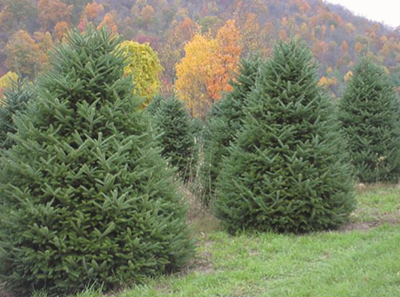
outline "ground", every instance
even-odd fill
[[[351,222],[340,230],[328,232],[315,233],[301,236],[292,235],[262,234],[244,234],[233,237],[220,229],[218,221],[208,214],[197,209],[198,217],[192,214],[191,223],[194,236],[198,239],[197,257],[183,272],[149,281],[144,285],[136,286],[106,296],[121,297],[248,297],[389,297],[400,296],[400,186],[378,185],[359,185],[357,191],[358,208],[351,217]],[[75,297],[102,297],[100,293],[88,291]],[[38,293],[31,297],[46,296]]]

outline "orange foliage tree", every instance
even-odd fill
[[[70,24],[70,20],[72,13],[73,5],[68,5],[59,0],[41,0],[38,2],[39,20],[45,30],[51,30],[59,22],[63,21]]]
[[[69,24],[63,21],[62,22],[58,22],[54,28],[54,35],[56,40],[61,41],[64,36],[68,31],[69,29]]]
[[[187,105],[193,116],[200,117],[204,117],[213,103],[221,98],[223,92],[231,90],[229,82],[234,76],[242,49],[240,33],[236,27],[234,21],[230,20],[218,31],[216,38],[211,37],[198,34],[185,46],[185,56],[180,63],[176,66],[177,78],[175,85],[178,95]]]
[[[87,4],[87,5],[85,9],[85,15],[87,19],[87,20],[92,21],[98,17],[100,13],[104,11],[104,6],[95,2],[94,2]]]
[[[105,26],[106,27],[107,27],[109,31],[113,34],[117,34],[118,32],[118,28],[115,21],[115,14],[111,12],[112,13],[107,13],[104,17],[101,23],[99,24],[98,29],[99,29]]]
[[[6,47],[7,58],[6,63],[7,67],[12,71],[17,72],[19,71],[22,75],[27,76],[33,78],[37,70],[41,70],[40,55],[40,50],[39,46],[35,42],[35,41],[26,31],[20,30],[14,34],[9,42]]]

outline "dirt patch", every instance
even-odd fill
[[[212,261],[211,263],[212,254],[208,252],[206,252],[201,254],[191,261],[191,262],[184,271],[180,272],[183,274],[187,274],[195,271],[198,272],[203,273],[205,274],[214,272],[215,271]]]
[[[358,222],[350,223],[344,226],[339,229],[340,232],[359,231],[367,231],[373,228],[375,228],[385,224],[389,224],[394,226],[400,224],[400,216],[394,213],[380,218],[376,220],[368,222]]]
[[[400,189],[400,184],[396,184],[378,183],[369,183],[371,184],[365,183],[360,183],[356,185],[355,188],[357,194],[363,194],[367,192],[373,192],[383,188],[384,189]]]
[[[16,296],[12,294],[5,291],[4,287],[5,285],[0,283],[0,296],[3,297],[16,297]]]

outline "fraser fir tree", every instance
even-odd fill
[[[360,182],[375,182],[379,181],[388,182],[397,182],[400,177],[400,113],[399,102],[392,84],[389,77],[381,66],[379,66],[369,59],[364,58],[354,70],[354,74],[349,82],[339,106],[339,117],[342,129],[347,140],[351,161],[355,168]]]
[[[344,223],[354,207],[350,171],[344,160],[342,141],[337,131],[337,126],[332,116],[333,108],[318,86],[317,67],[312,61],[310,50],[301,43],[293,40],[288,43],[280,43],[275,47],[273,58],[261,67],[256,89],[251,93],[242,131],[230,148],[230,157],[223,159],[222,171],[218,181],[215,205],[216,213],[230,232],[246,229],[262,231],[291,232],[300,233],[334,228]]]
[[[176,187],[172,182],[173,171],[169,170],[149,132],[149,122],[145,113],[140,111],[142,102],[133,96],[131,78],[122,76],[126,61],[119,49],[119,40],[104,30],[100,31],[88,28],[86,34],[73,33],[67,39],[67,43],[60,45],[53,58],[51,71],[41,77],[38,83],[38,98],[27,106],[26,114],[14,118],[18,130],[11,138],[17,143],[2,156],[0,166],[0,204],[1,280],[20,295],[27,296],[31,290],[46,289],[50,295],[64,295],[78,291],[89,285],[98,285],[108,290],[127,283],[142,281],[147,276],[154,276],[178,269],[186,264],[193,251],[185,221],[187,212],[180,202]]]
[[[15,126],[13,121],[13,117],[16,113],[25,111],[26,102],[33,97],[33,87],[28,85],[27,81],[19,78],[16,82],[13,83],[10,89],[6,89],[3,94],[4,98],[3,102],[0,106],[0,149],[7,149],[11,147],[14,142],[7,134],[15,132]]]
[[[191,128],[191,119],[184,103],[174,97],[161,101],[159,109],[155,116],[156,126],[161,134],[159,139],[162,149],[162,154],[166,159],[170,160],[172,166],[177,168],[180,175],[186,182],[189,178],[194,161],[194,134]]]
[[[208,205],[213,198],[217,177],[221,170],[221,162],[223,158],[229,155],[228,148],[231,142],[234,140],[237,133],[241,128],[248,96],[255,86],[258,70],[262,61],[255,57],[247,60],[242,60],[240,65],[238,74],[233,82],[231,82],[233,89],[223,100],[217,102],[210,111],[209,120],[209,124],[205,132],[204,164],[201,171],[201,175],[203,187],[203,202]]]

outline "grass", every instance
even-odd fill
[[[352,216],[350,224],[339,231],[316,233],[302,236],[270,234],[244,234],[234,237],[230,236],[219,228],[218,221],[203,212],[200,217],[192,218],[192,229],[198,240],[197,257],[186,271],[177,274],[156,279],[149,279],[146,285],[137,286],[119,293],[112,294],[113,297],[238,297],[387,297],[400,296],[400,187],[380,185],[362,186],[357,190],[358,207]],[[75,297],[103,297],[100,293],[89,290]],[[38,294],[34,297],[45,297],[45,294]]]

